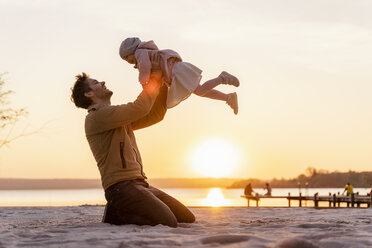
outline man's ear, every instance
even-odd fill
[[[84,93],[84,96],[90,98],[94,96],[94,93],[91,91]]]

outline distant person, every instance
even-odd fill
[[[244,190],[244,194],[247,196],[253,196],[254,190],[253,191],[251,183],[248,183],[245,188]]]
[[[353,192],[353,188],[351,184],[348,182],[345,186],[344,192],[342,193],[343,195],[346,191],[347,195],[347,196],[351,195],[355,192]]]
[[[85,134],[98,167],[107,202],[104,215],[103,222],[119,225],[124,224],[151,225],[163,224],[172,227],[177,227],[178,222],[193,223],[196,217],[182,203],[160,190],[148,184],[143,169],[143,163],[135,139],[134,130],[145,128],[161,121],[165,115],[166,111],[167,88],[161,85],[161,74],[151,73],[148,84],[142,85],[143,89],[135,101],[119,105],[111,105],[111,97],[113,92],[107,88],[104,81],[100,82],[83,73],[76,76],[76,81],[72,89],[72,99],[77,107],[87,109],[88,113],[85,119]],[[168,152],[163,149],[164,155]]]
[[[272,189],[269,183],[266,183],[265,189],[267,192],[266,191],[265,196],[271,196],[272,194]]]
[[[236,92],[227,94],[213,88],[221,84],[232,85],[237,87],[241,84],[236,77],[224,71],[222,71],[218,77],[208,80],[204,84],[200,84],[202,70],[192,64],[187,62],[183,62],[179,54],[175,51],[169,49],[159,50],[155,43],[151,41],[142,42],[138,37],[132,37],[124,40],[121,44],[119,51],[121,58],[130,64],[134,64],[134,68],[138,69],[139,73],[139,80],[142,85],[146,84],[149,79],[150,72],[155,71],[161,71],[163,74],[163,82],[168,88],[167,107],[172,108],[187,98],[193,93],[199,96],[223,101],[229,105],[233,110],[236,115],[238,112],[238,101]]]

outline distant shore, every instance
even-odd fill
[[[301,174],[294,178],[284,179],[286,178],[278,179],[274,178],[270,180],[259,179],[255,178],[152,178],[147,181],[153,186],[161,188],[210,188],[214,187],[225,188],[244,188],[248,183],[252,184],[253,188],[264,188],[266,183],[270,183],[273,188],[343,188],[348,181],[354,188],[372,188],[372,171],[362,172],[351,171],[345,172],[330,172],[308,167],[305,174]],[[46,189],[95,189],[102,188],[100,179],[42,179],[0,178],[0,190],[39,190]]]

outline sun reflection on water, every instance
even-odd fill
[[[221,207],[222,206],[230,206],[231,204],[230,200],[224,198],[224,196],[220,188],[211,188],[208,193],[207,197],[201,201],[203,206]]]

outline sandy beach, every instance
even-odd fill
[[[81,206],[77,207],[4,207],[0,208],[1,225],[0,230],[0,247],[142,247],[232,247],[289,248],[300,247],[304,248],[321,247],[331,248],[356,247],[372,247],[372,208],[366,209],[330,209],[298,208],[246,208],[242,207],[226,208],[190,208],[198,220],[192,224],[180,224],[178,228],[170,228],[162,225],[154,226],[139,226],[133,225],[117,226],[101,223],[103,206]]]

